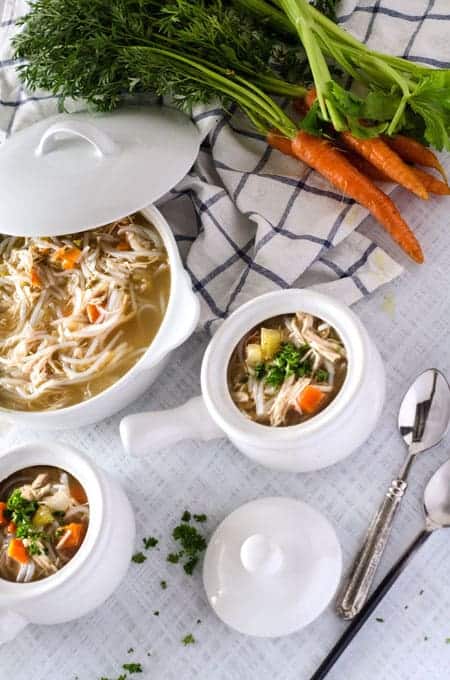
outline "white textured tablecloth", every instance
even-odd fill
[[[122,481],[136,512],[139,546],[142,536],[157,535],[161,542],[142,565],[131,564],[126,581],[102,608],[77,622],[51,627],[30,626],[12,643],[0,648],[0,680],[96,680],[119,677],[123,663],[134,661],[142,663],[143,674],[128,677],[146,680],[307,680],[345,626],[330,609],[306,630],[281,640],[248,639],[224,627],[206,604],[199,571],[190,579],[178,565],[168,565],[164,558],[172,547],[170,534],[184,509],[208,513],[208,534],[232,510],[249,499],[271,495],[293,496],[311,503],[334,523],[344,550],[345,568],[350,564],[373,512],[404,457],[403,445],[396,431],[396,416],[401,396],[411,380],[420,370],[434,365],[450,375],[450,239],[447,201],[435,198],[429,206],[398,192],[396,196],[406,219],[412,223],[426,251],[427,263],[421,268],[411,265],[403,276],[354,306],[377,342],[388,368],[388,399],[379,427],[368,443],[345,462],[319,473],[300,475],[273,472],[251,463],[223,439],[207,444],[188,442],[144,462],[125,458],[117,435],[121,414],[94,427],[63,433],[57,437],[82,449]],[[330,680],[447,680],[450,676],[450,617],[450,534],[441,530],[426,545],[329,675]],[[198,334],[176,352],[166,372],[129,411],[173,406],[199,392],[199,368],[207,337]],[[379,576],[385,572],[421,527],[421,496],[426,478],[449,454],[449,444],[445,442],[417,462]],[[389,19],[389,28],[402,51],[405,47],[404,24],[388,2],[374,3]],[[38,438],[37,434],[18,429],[0,433],[2,449]],[[371,220],[366,220],[365,231],[396,258],[394,248]],[[428,1],[428,12],[438,16],[449,11],[449,0]],[[412,14],[423,7],[423,0],[403,2],[420,35],[420,23]],[[439,19],[431,20],[436,32],[422,36],[423,40],[449,40],[439,34]],[[196,644],[185,647],[180,640],[190,632],[196,637]],[[370,9],[366,1],[362,10],[371,26]],[[167,580],[167,591],[160,588],[161,579]]]
[[[207,513],[209,533],[230,511],[249,499],[277,494],[301,498],[320,510],[333,522],[342,543],[346,569],[361,540],[371,516],[404,456],[403,445],[396,431],[396,415],[401,396],[413,376],[426,367],[435,366],[450,375],[450,227],[446,200],[433,199],[433,210],[405,196],[401,198],[407,219],[414,211],[419,235],[429,258],[423,267],[413,267],[399,279],[354,307],[378,343],[388,370],[388,399],[379,427],[368,443],[347,460],[324,471],[306,475],[275,473],[250,462],[223,439],[207,444],[188,442],[143,462],[124,457],[118,435],[119,415],[95,426],[57,436],[87,452],[122,481],[136,512],[138,536],[158,535],[161,549],[152,551],[144,565],[131,564],[126,581],[101,609],[76,622],[49,628],[30,626],[12,643],[0,649],[0,680],[98,680],[103,676],[116,680],[122,664],[132,659],[141,662],[145,673],[130,678],[148,680],[306,680],[345,627],[331,608],[306,630],[280,640],[249,639],[225,627],[208,608],[199,572],[188,578],[179,566],[166,564],[165,557],[171,547],[170,534],[184,509]],[[450,676],[450,645],[444,641],[450,634],[450,533],[443,530],[430,539],[329,676],[331,680],[447,680]],[[176,352],[166,372],[129,411],[174,406],[199,391],[199,367],[207,338],[197,335]],[[381,577],[421,527],[421,494],[428,475],[449,456],[449,440],[417,461],[380,573]],[[34,433],[17,429],[2,435],[1,448],[38,438]],[[180,640],[191,632],[198,642],[185,648]],[[160,579],[167,579],[167,590],[161,590]]]

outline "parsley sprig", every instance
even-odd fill
[[[309,359],[304,359],[309,349],[309,345],[306,344],[298,348],[290,342],[283,343],[278,351],[271,360],[266,363],[258,364],[255,370],[256,377],[259,379],[264,379],[265,383],[273,387],[278,388],[289,376],[294,375],[298,377],[308,376],[312,374],[312,364]]]
[[[43,538],[44,532],[33,527],[32,520],[38,508],[38,503],[35,501],[30,501],[24,498],[20,489],[15,489],[8,498],[7,503],[7,511],[11,521],[16,525],[16,534],[17,538],[29,540],[28,551],[30,555],[38,555],[42,552],[39,546],[38,541]]]

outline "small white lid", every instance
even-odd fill
[[[333,527],[323,516],[307,504],[291,498],[274,497],[260,499],[247,503],[230,514],[215,531],[208,546],[204,561],[203,578],[208,600],[217,615],[227,624],[241,633],[262,637],[276,637],[293,633],[313,621],[327,606],[334,595],[340,579],[342,566],[341,549]]]
[[[147,106],[143,107],[131,107],[107,114],[76,113],[59,115],[42,120],[16,133],[0,147],[0,233],[11,235],[44,236],[60,235],[85,230],[111,222],[143,208],[158,199],[184,177],[194,162],[199,150],[200,138],[196,128],[186,115],[167,107]]]

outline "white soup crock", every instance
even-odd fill
[[[130,564],[135,538],[135,526],[133,513],[129,501],[120,486],[107,473],[95,466],[91,460],[73,448],[64,444],[31,443],[0,454],[0,480],[4,480],[12,474],[30,466],[55,466],[73,475],[82,485],[87,495],[90,509],[90,521],[85,538],[80,548],[71,561],[55,574],[39,581],[28,583],[15,583],[0,578],[0,644],[14,638],[28,623],[45,624],[57,624],[81,617],[102,604],[115,590],[125,575]]]
[[[202,363],[201,378],[202,396],[193,399],[177,409],[128,416],[123,419],[120,426],[122,441],[126,451],[138,455],[150,455],[163,447],[172,446],[183,438],[207,439],[227,436],[239,450],[253,460],[269,468],[297,472],[308,472],[326,467],[343,459],[364,443],[375,427],[383,406],[385,394],[385,371],[380,355],[368,333],[356,315],[345,305],[332,298],[311,290],[294,289],[268,293],[243,305],[224,322],[208,345]],[[242,337],[256,325],[273,316],[303,311],[321,318],[334,327],[344,343],[348,359],[347,374],[343,385],[336,397],[322,412],[305,422],[295,426],[275,428],[253,422],[243,415],[231,399],[227,383],[227,369],[232,352]]]

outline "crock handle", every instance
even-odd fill
[[[1,645],[12,640],[28,625],[28,621],[22,615],[10,610],[0,610],[0,645]]]
[[[202,397],[195,397],[188,401],[182,406],[164,411],[145,412],[124,417],[120,424],[120,433],[123,445],[127,453],[136,456],[149,456],[164,448],[172,446],[185,439],[199,439],[204,441],[225,436],[223,432],[214,422],[207,410]]]
[[[54,123],[45,130],[35,151],[36,156],[41,156],[48,152],[55,145],[55,135],[62,133],[66,135],[79,137],[85,140],[93,146],[97,156],[102,158],[113,154],[116,150],[117,146],[113,139],[102,130],[87,121],[75,120],[68,120]]]

